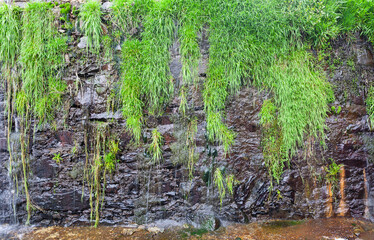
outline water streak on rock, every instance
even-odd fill
[[[340,170],[340,196],[341,196],[339,204],[338,212],[338,216],[344,216],[347,214],[348,210],[345,200],[345,195],[344,191],[345,187],[345,169],[343,165]]]
[[[364,182],[364,186],[365,194],[364,196],[365,198],[364,202],[365,200],[365,205],[364,218],[369,219],[370,219],[370,215],[368,205],[368,185],[366,173],[365,167],[363,170]]]
[[[333,217],[334,213],[333,206],[333,198],[332,185],[330,182],[328,185],[328,197],[326,209],[326,217],[328,218]]]

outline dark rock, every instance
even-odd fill
[[[372,53],[371,52],[369,49],[363,48],[365,49],[360,49],[357,53],[357,58],[358,64],[360,64],[368,66],[374,66],[374,62]]]
[[[47,193],[40,196],[33,197],[35,204],[44,210],[57,211],[70,211],[75,212],[82,211],[89,208],[88,200],[87,196],[83,198],[83,202],[81,199],[82,194],[77,191],[70,191],[68,192],[52,193]]]

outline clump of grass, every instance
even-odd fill
[[[203,21],[202,17],[204,12],[200,1],[186,0],[177,2],[178,16],[180,27],[178,31],[179,40],[181,44],[180,46],[180,50],[182,65],[182,84],[180,91],[180,95],[181,101],[179,111],[185,116],[188,106],[187,105],[187,96],[188,90],[192,82],[197,88],[198,76],[198,67],[201,56],[197,35],[202,28]]]
[[[367,0],[349,0],[344,2],[342,7],[338,10],[342,17],[338,20],[343,31],[348,32],[356,31],[360,31],[364,35],[373,43],[374,41],[374,17],[372,13],[374,9],[374,2]]]
[[[3,64],[4,68],[8,69],[15,65],[18,53],[19,53],[20,37],[20,9],[12,5],[2,4],[0,7],[0,43],[1,41],[0,50],[0,62]],[[3,73],[7,73],[4,70]]]
[[[366,98],[366,105],[367,113],[369,114],[369,118],[372,126],[374,122],[374,87],[372,86],[371,86],[368,91],[368,94]]]
[[[151,155],[151,160],[153,164],[160,164],[160,162],[162,158],[162,148],[163,137],[157,129],[154,129],[152,132],[152,141],[149,147],[149,152]]]
[[[99,54],[100,48],[100,42],[103,30],[101,24],[101,14],[102,16],[101,6],[100,2],[96,0],[89,0],[83,4],[80,10],[79,15],[83,22],[83,24],[81,27],[85,34],[87,38],[87,50],[90,49],[92,53]]]
[[[22,39],[18,61],[22,69],[21,73],[22,77],[21,85],[16,94],[15,105],[17,113],[20,117],[20,124],[21,132],[20,136],[21,148],[21,159],[23,168],[24,186],[26,198],[26,207],[28,214],[26,224],[28,224],[30,219],[32,206],[30,197],[28,191],[28,183],[27,179],[28,173],[28,161],[27,150],[29,142],[25,134],[28,134],[30,126],[30,120],[32,117],[38,120],[39,124],[49,121],[53,118],[55,110],[59,105],[66,86],[61,80],[61,69],[63,62],[63,53],[66,48],[66,38],[61,38],[58,33],[56,28],[53,23],[54,17],[51,8],[51,4],[39,2],[33,2],[28,4],[23,13],[22,18]]]
[[[144,91],[148,96],[148,105],[150,114],[156,115],[162,112],[162,109],[167,102],[174,89],[173,79],[170,73],[169,65],[170,57],[169,49],[173,42],[175,26],[173,19],[173,5],[171,0],[165,0],[161,1],[155,1],[153,6],[143,21],[144,29],[141,35],[143,46],[143,54],[144,66],[146,66],[143,73]]]
[[[234,178],[236,177],[232,174],[225,176],[224,172],[222,172],[220,168],[216,168],[215,172],[214,173],[214,182],[217,188],[220,199],[220,203],[222,207],[223,199],[224,199],[226,195],[226,191],[227,189],[232,196],[233,194],[233,188],[236,184],[240,183]]]
[[[114,31],[118,31],[123,34],[127,37],[131,36],[136,30],[141,22],[148,12],[153,5],[154,2],[151,0],[114,0],[113,3],[111,15],[112,23]]]
[[[0,7],[0,64],[2,64],[1,72],[5,81],[6,91],[6,101],[7,105],[6,109],[7,115],[7,139],[8,151],[10,156],[9,165],[9,172],[12,173],[12,169],[13,159],[12,150],[10,146],[10,134],[12,127],[12,119],[14,107],[14,100],[17,89],[17,83],[15,74],[11,74],[11,69],[16,67],[17,57],[19,53],[20,40],[20,9],[12,5],[2,4]]]
[[[142,97],[143,82],[141,76],[143,68],[142,61],[142,45],[140,41],[135,39],[136,40],[131,40],[125,41],[122,47],[122,60],[123,58],[122,67],[122,71],[119,94],[122,105],[122,109],[123,115],[126,120],[126,127],[133,135],[136,143],[140,143],[141,134],[141,130],[143,119],[143,108],[144,104],[141,97]]]
[[[262,127],[262,134],[261,143],[265,164],[268,170],[270,178],[277,180],[275,181],[279,183],[281,176],[283,172],[285,159],[285,153],[282,147],[282,131],[278,124],[277,115],[277,108],[272,100],[265,100],[261,109],[260,114],[260,123]],[[273,184],[271,180],[270,185],[271,189]]]
[[[278,180],[283,170],[282,162],[287,161],[294,156],[297,147],[303,145],[303,140],[306,135],[324,138],[325,120],[329,87],[323,75],[311,61],[311,57],[306,52],[303,44],[308,43],[318,47],[324,45],[331,38],[335,37],[338,29],[329,27],[337,23],[337,10],[339,6],[330,1],[322,1],[316,5],[313,1],[277,1],[273,0],[261,1],[260,0],[235,2],[226,0],[219,1],[208,1],[207,14],[210,18],[210,56],[208,70],[208,78],[205,83],[204,96],[205,109],[207,114],[207,132],[210,140],[217,140],[224,144],[226,151],[234,141],[234,135],[223,122],[225,104],[228,96],[237,92],[244,85],[253,84],[261,88],[268,88],[274,96],[274,105],[278,112],[271,117],[275,119],[273,126],[267,131],[269,142],[263,143],[265,152],[273,152],[266,161],[271,173]],[[281,135],[274,131],[270,129],[280,129]],[[273,164],[271,159],[277,159]],[[327,12],[322,14],[322,9]]]
[[[330,184],[331,184],[331,190],[332,194],[334,193],[334,189],[337,187],[338,177],[340,170],[344,165],[342,164],[337,164],[331,157],[330,160],[330,164],[326,167],[324,167],[324,168],[326,172],[326,182]]]
[[[117,154],[119,150],[118,143],[115,138],[115,135],[110,135],[109,124],[107,123],[99,122],[94,125],[93,134],[94,132],[95,139],[92,144],[93,144],[93,157],[89,163],[86,163],[86,167],[91,168],[88,172],[85,168],[84,180],[87,181],[89,190],[89,196],[91,212],[90,215],[91,220],[95,219],[94,222],[94,227],[98,226],[100,218],[100,206],[102,207],[104,204],[106,181],[106,177],[107,173],[111,173],[114,171],[117,160]]]

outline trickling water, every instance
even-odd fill
[[[14,121],[15,131],[17,134],[19,131],[19,122],[18,117],[14,117]]]
[[[11,172],[10,169],[10,165],[8,168],[7,174],[2,175],[6,178],[1,180],[3,185],[2,189],[0,192],[0,224],[5,224],[3,223],[12,224],[16,224],[18,223],[17,219],[16,204],[17,200],[16,187],[12,176],[13,172],[15,172],[17,167],[13,165],[13,168]]]
[[[149,198],[150,184],[150,180],[151,170],[148,170],[147,188],[146,197],[146,208],[145,221],[146,225],[148,222],[148,218],[149,202]]]
[[[370,214],[368,204],[368,185],[366,173],[366,169],[364,167],[363,171],[364,181],[364,190],[365,194],[364,195],[365,199],[364,202],[365,200],[365,205],[364,218],[369,219],[370,219]]]
[[[339,204],[338,212],[338,216],[345,216],[348,211],[347,204],[346,206],[345,199],[345,195],[344,191],[345,187],[345,169],[343,165],[340,170],[340,192],[341,198]]]
[[[9,158],[9,154],[6,152],[2,152],[0,155],[0,162],[1,166],[3,166],[0,170],[0,224],[16,224],[17,222],[16,220],[17,218],[15,210],[16,201],[15,188],[13,182],[12,175],[15,170],[16,166],[10,164]],[[0,101],[4,101],[0,103],[0,139],[6,139],[7,135],[5,130],[7,125],[6,114],[4,114],[4,108],[5,104],[4,99],[4,95],[0,93]],[[12,138],[9,145],[13,145]]]

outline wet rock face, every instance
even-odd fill
[[[86,160],[85,135],[88,134],[88,160],[92,159],[93,127],[97,122],[106,123],[119,140],[118,162],[115,171],[107,176],[104,203],[100,216],[102,224],[111,224],[135,222],[142,223],[165,219],[185,221],[199,227],[209,224],[210,229],[215,229],[226,221],[244,222],[272,218],[295,219],[342,215],[365,218],[374,220],[374,137],[370,129],[364,101],[368,87],[374,80],[372,46],[360,38],[350,44],[343,40],[333,43],[333,56],[342,61],[329,76],[329,80],[334,87],[336,99],[329,107],[341,108],[340,113],[332,112],[327,117],[327,132],[326,150],[317,144],[305,144],[315,150],[304,159],[305,153],[301,149],[298,156],[293,159],[290,168],[286,170],[279,185],[275,185],[273,190],[269,192],[270,180],[263,162],[261,147],[261,130],[258,113],[267,94],[252,87],[245,88],[228,101],[226,122],[238,135],[230,153],[224,156],[222,146],[206,142],[206,125],[201,93],[191,93],[188,100],[195,107],[188,113],[198,118],[198,129],[196,140],[198,159],[194,167],[193,179],[189,180],[186,162],[185,140],[186,124],[178,114],[179,101],[178,97],[173,98],[162,117],[147,117],[143,140],[148,143],[153,129],[157,127],[164,138],[163,161],[160,166],[149,167],[146,145],[134,148],[130,134],[125,131],[125,122],[119,109],[108,109],[111,90],[118,79],[116,62],[99,63],[94,56],[86,55],[84,36],[76,32],[71,35],[72,40],[66,62],[66,73],[64,77],[69,91],[64,98],[64,103],[53,123],[36,129],[30,143],[30,168],[29,187],[32,201],[37,207],[31,219],[32,223],[43,225],[60,225],[88,224],[90,219],[89,188],[82,180]],[[5,132],[6,118],[3,114],[4,98],[2,89],[0,93],[0,191],[0,215],[0,222],[10,222],[10,216],[2,217],[10,210],[9,203],[1,200],[9,197],[11,184],[7,176],[8,152]],[[212,186],[212,171],[219,166],[228,173],[233,173],[240,182],[234,189],[234,195],[227,194],[221,206],[216,188]],[[206,77],[209,49],[207,34],[204,30],[199,38],[202,56],[199,68],[200,90]],[[326,173],[324,168],[331,159],[345,166],[331,190],[323,177]],[[181,66],[178,42],[171,49],[170,70],[177,86],[181,80]],[[25,198],[20,191],[16,204],[18,220],[25,221]],[[60,163],[52,159],[58,154],[62,157]],[[102,8],[108,8],[109,2]]]

